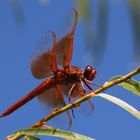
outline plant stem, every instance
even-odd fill
[[[140,73],[140,67],[137,68],[133,71],[125,75],[120,78],[116,79],[117,80],[107,82],[101,87],[94,91],[92,91],[88,94],[80,98],[79,99],[72,103],[67,105],[60,109],[52,111],[52,113],[51,113],[44,118],[42,119],[38,122],[31,127],[37,127],[41,125],[42,123],[43,125],[45,121],[46,122],[53,118],[54,117],[64,112],[76,107],[76,106],[81,104],[81,103],[86,101],[91,98],[96,94],[100,93],[105,90],[116,85],[129,79],[133,76],[134,76],[139,73]]]

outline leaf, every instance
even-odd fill
[[[117,85],[119,85],[125,89],[129,90],[130,91],[136,95],[140,96],[140,82],[137,81],[133,79],[129,79],[129,80],[123,82],[119,84]],[[113,81],[118,79],[122,77],[123,76],[114,76],[116,77],[112,77],[109,81]]]
[[[117,105],[129,112],[129,113],[135,117],[140,120],[140,112],[136,109],[124,101],[118,98],[107,94],[101,93],[99,94],[95,95],[98,96],[99,96],[111,102],[112,102]]]
[[[15,137],[16,135],[16,134],[24,136],[25,135],[36,135],[51,136],[63,138],[67,140],[96,140],[94,139],[83,135],[79,135],[81,134],[71,132],[58,129],[54,128],[45,128],[39,127],[41,128],[35,128],[29,129],[19,130],[15,132],[14,133]]]
[[[34,136],[28,135],[27,135],[23,138],[26,140],[40,140],[40,138]]]
[[[133,48],[134,50],[133,51],[134,55],[133,53],[134,58],[132,59],[134,59],[132,64],[136,65],[134,66],[139,65],[140,56],[139,58],[140,51],[139,46],[140,46],[140,42],[138,38],[139,38],[140,34],[140,0],[128,0],[128,6],[130,14],[132,26],[133,34],[134,41],[135,45],[133,47],[135,48]]]

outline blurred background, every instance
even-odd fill
[[[40,38],[43,33],[49,30],[54,31],[59,37],[60,26],[63,25],[62,21],[64,17],[68,13],[71,8],[77,9],[79,14],[78,25],[75,34],[73,58],[71,64],[79,67],[83,69],[87,65],[91,65],[97,69],[97,76],[94,82],[100,84],[102,84],[113,76],[127,73],[139,66],[140,60],[140,0],[82,0],[66,0],[36,0],[24,1],[18,0],[0,1],[0,83],[0,113],[1,113],[16,101],[25,95],[43,81],[41,80],[37,80],[31,75],[30,66],[32,57]],[[78,113],[76,113],[76,119],[73,120],[71,131],[86,135],[97,139],[98,140],[136,140],[140,139],[140,121],[135,118],[119,107],[105,100],[98,97],[96,97],[92,100],[95,106],[95,109],[91,116],[85,117]],[[0,118],[0,139],[2,139],[16,130],[26,128],[30,126],[45,116],[37,99],[34,99],[12,114],[4,118]],[[116,86],[104,92],[126,101],[133,106],[140,110],[140,98],[121,88]],[[140,80],[139,75],[134,78]]]

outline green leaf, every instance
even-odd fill
[[[34,136],[28,135],[27,135],[23,138],[26,140],[40,140],[40,138]]]
[[[124,101],[120,99],[110,95],[102,93],[95,95],[103,98],[111,102],[112,102],[117,105],[129,112],[129,113],[135,117],[140,120],[140,112],[136,109]]]
[[[54,128],[45,128],[39,127],[41,128],[35,128],[29,129],[19,130],[15,132],[14,131],[14,135],[15,137],[17,133],[18,137],[20,135],[24,136],[27,135],[36,135],[51,136],[63,138],[67,140],[96,140],[94,139],[83,135],[79,135],[81,134],[71,132],[58,129]]]
[[[123,82],[119,84],[117,85],[119,85],[125,89],[129,90],[130,91],[136,95],[140,96],[140,82],[137,81],[133,79],[129,79],[129,80]],[[113,81],[118,79],[122,77],[123,76],[114,76],[116,77],[112,77],[109,81]]]

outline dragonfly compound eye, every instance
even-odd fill
[[[96,74],[96,70],[90,66],[86,66],[84,73],[84,77],[88,80],[90,80],[90,81],[94,79]]]

